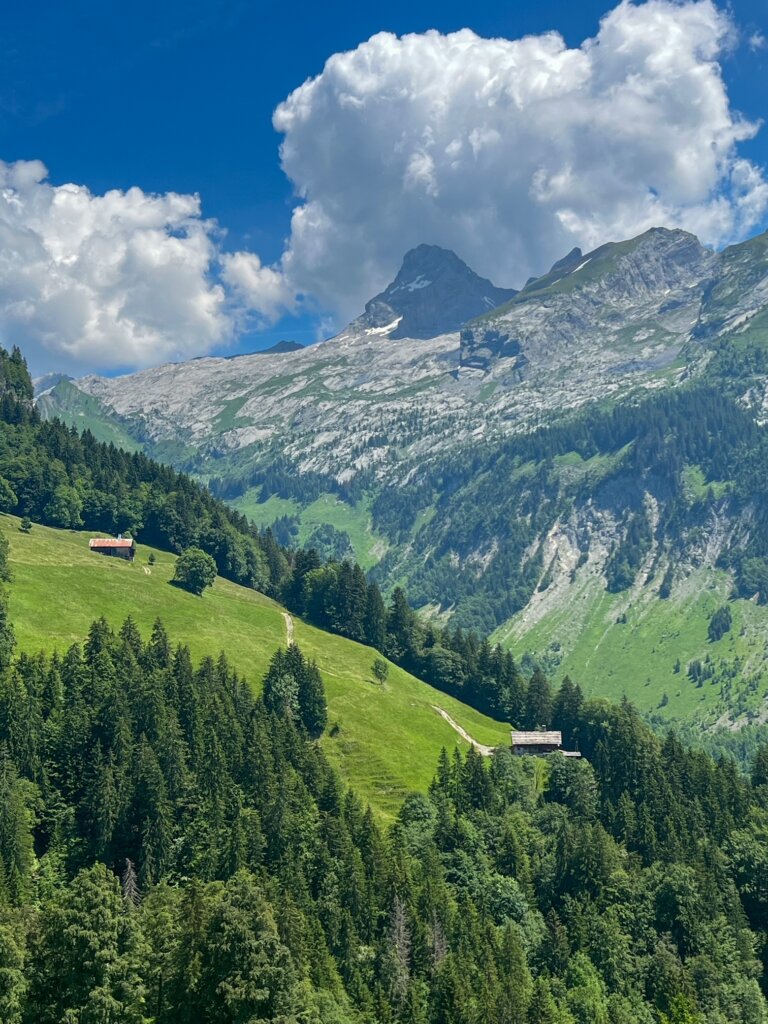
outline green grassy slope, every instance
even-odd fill
[[[590,694],[619,700],[624,694],[643,710],[651,711],[669,720],[695,720],[712,725],[727,712],[729,719],[747,721],[765,718],[768,687],[768,609],[746,600],[729,601],[734,621],[730,632],[713,644],[707,637],[711,614],[728,600],[733,586],[727,572],[701,568],[676,585],[668,600],[658,598],[659,578],[643,587],[619,594],[607,593],[599,576],[582,577],[540,618],[531,608],[517,615],[497,631],[494,638],[519,655],[529,652],[544,662],[558,680],[568,673]],[[688,673],[688,665],[696,659],[705,664],[708,658],[712,675],[699,684]]]
[[[136,561],[131,564],[88,552],[88,533],[54,530],[36,524],[29,535],[19,531],[16,517],[0,516],[0,528],[10,537],[13,580],[10,586],[10,612],[21,650],[62,650],[84,638],[92,620],[103,614],[115,628],[130,614],[145,634],[160,616],[173,640],[188,644],[195,658],[225,650],[233,665],[257,687],[273,652],[286,641],[286,624],[282,607],[262,595],[220,579],[201,599],[169,585],[176,557],[155,549],[156,565],[146,565],[151,549],[139,544]],[[456,732],[431,708],[434,704],[444,709],[479,742],[492,745],[508,742],[507,728],[435,690],[392,664],[385,685],[374,683],[371,668],[376,654],[373,650],[294,620],[295,638],[305,653],[317,660],[327,687],[330,724],[339,728],[322,740],[326,751],[348,782],[384,816],[392,815],[407,792],[426,788],[432,777],[440,749],[463,745]]]
[[[373,530],[370,511],[370,499],[363,499],[353,507],[331,494],[323,494],[309,505],[301,506],[298,502],[272,495],[265,501],[260,501],[260,488],[249,488],[243,495],[227,502],[260,527],[270,526],[278,518],[285,516],[297,516],[299,520],[298,544],[306,545],[317,526],[329,524],[348,536],[357,561],[365,569],[369,569],[383,557],[388,545],[386,539]]]

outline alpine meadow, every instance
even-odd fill
[[[134,4],[130,14],[76,0],[8,10],[0,107],[0,1024],[768,1024],[768,133],[768,15],[761,0],[609,0],[388,5]]]

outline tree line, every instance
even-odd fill
[[[480,640],[475,634],[423,624],[409,606],[404,591],[396,588],[387,607],[377,583],[370,583],[359,565],[349,560],[323,562],[315,550],[293,549],[279,545],[271,530],[260,531],[190,478],[137,453],[129,453],[98,441],[87,431],[80,434],[57,421],[41,422],[31,402],[32,384],[20,350],[0,351],[0,511],[11,512],[59,528],[80,528],[109,533],[129,533],[141,541],[183,555],[177,564],[176,582],[198,593],[211,581],[211,557],[220,575],[281,600],[294,612],[322,628],[372,646],[420,677],[487,713],[515,721],[528,721],[524,680],[512,657]]]

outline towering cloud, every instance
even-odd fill
[[[768,203],[768,187],[761,171],[738,155],[738,144],[758,129],[731,111],[718,60],[736,38],[731,21],[709,0],[681,3],[653,0],[641,5],[623,2],[603,19],[596,37],[571,50],[556,32],[514,40],[481,38],[470,31],[404,36],[380,33],[353,51],[331,56],[321,74],[299,87],[275,112],[274,125],[283,134],[282,163],[301,200],[293,213],[292,234],[281,268],[294,288],[313,295],[346,318],[393,275],[404,250],[424,240],[454,249],[480,273],[504,285],[518,285],[577,243],[585,248],[638,233],[653,225],[682,226],[714,245],[744,235],[764,216]]]

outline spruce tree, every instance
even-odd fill
[[[297,975],[290,953],[281,941],[271,908],[253,877],[244,872],[240,872],[227,883],[213,910],[202,942],[199,986],[194,1006],[198,1020],[213,1021],[225,1019],[232,1024],[248,1024],[252,1021],[288,1020],[298,1007]]]
[[[5,1024],[22,1024],[25,1001],[28,984],[28,966],[26,962],[26,942],[25,927],[22,918],[4,914],[0,919],[0,1020]]]
[[[287,717],[295,721],[299,712],[299,683],[292,671],[287,652],[280,648],[273,656],[263,682],[262,698],[267,709],[278,716]]]
[[[527,1014],[527,1024],[558,1024],[560,1017],[548,983],[542,976],[535,980],[532,997]]]
[[[541,728],[545,729],[549,727],[552,713],[552,700],[550,684],[543,672],[538,667],[534,672],[528,684],[526,702],[526,727],[533,730]]]
[[[300,719],[309,736],[313,738],[318,738],[326,728],[328,716],[324,685],[320,672],[315,662],[305,663],[298,679],[298,706]]]
[[[118,880],[104,865],[96,865],[79,873],[67,887],[56,893],[45,907],[41,919],[41,929],[35,944],[30,988],[28,1018],[39,1024],[58,1024],[62,1021],[119,1021],[123,1024],[145,1024],[144,1005],[145,991],[138,972],[137,955],[133,933],[128,929]]]
[[[9,620],[8,598],[3,588],[0,586],[0,671],[4,670],[10,665],[16,644],[15,634]]]
[[[364,619],[364,630],[365,642],[379,651],[383,650],[386,637],[387,617],[385,605],[379,588],[375,583],[368,587],[366,598],[366,603]]]
[[[500,981],[496,996],[496,1024],[526,1024],[528,1007],[531,1001],[533,985],[523,945],[516,925],[510,922],[504,928],[498,954],[498,973]]]

